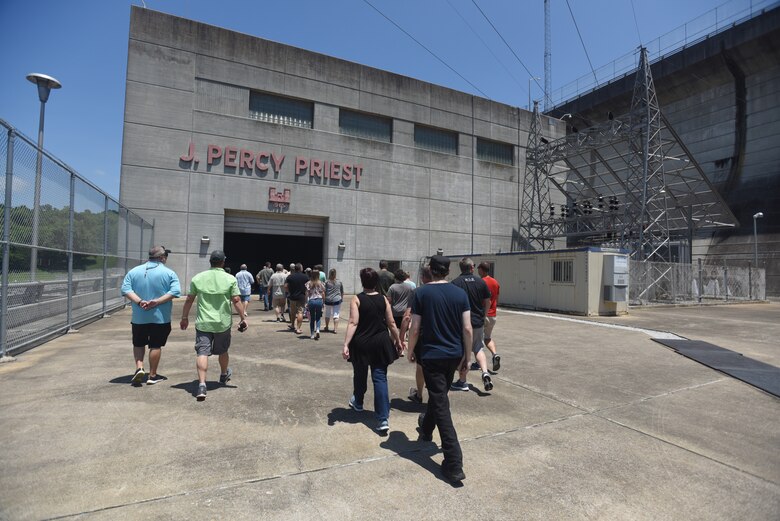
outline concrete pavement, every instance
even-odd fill
[[[131,387],[132,355],[128,309],[21,355],[16,362],[0,365],[1,451],[0,510],[1,519],[438,519],[780,519],[780,400],[694,362],[652,341],[646,332],[501,310],[494,335],[503,359],[492,393],[484,393],[475,374],[471,393],[450,393],[454,419],[463,447],[467,478],[459,488],[444,482],[437,468],[442,456],[435,444],[416,442],[416,418],[423,408],[406,400],[414,369],[403,359],[390,366],[389,377],[392,407],[389,437],[376,435],[370,385],[363,414],[348,409],[352,368],[340,358],[344,323],[337,335],[323,333],[319,342],[289,332],[251,302],[249,332],[235,335],[230,359],[235,376],[227,387],[219,387],[216,359],[212,360],[207,401],[195,401],[194,332],[175,329],[164,351],[160,370],[169,380],[153,386]],[[777,303],[750,314],[745,306],[674,310],[675,318],[635,309],[630,317],[594,320],[644,327],[662,325],[681,336],[704,339],[747,354],[743,346],[751,344],[755,357],[776,364]]]

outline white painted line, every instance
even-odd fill
[[[648,329],[631,326],[626,326],[586,320],[540,313],[501,309],[501,314],[506,313],[537,317],[555,320],[559,320],[578,323],[608,328],[617,329],[635,332],[640,332],[646,334],[652,338],[672,340],[685,340],[685,338],[668,332],[652,330]]]

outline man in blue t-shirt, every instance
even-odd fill
[[[170,251],[161,246],[155,246],[149,249],[149,261],[132,269],[125,276],[120,292],[132,302],[132,336],[136,370],[130,382],[134,385],[141,385],[146,374],[143,367],[146,347],[148,344],[150,370],[148,374],[147,385],[152,385],[167,378],[157,373],[161,355],[161,349],[166,343],[171,330],[172,299],[180,296],[180,284],[176,273],[165,266]]]
[[[418,421],[421,441],[431,441],[434,428],[439,429],[444,457],[441,467],[444,478],[455,484],[465,478],[463,470],[462,453],[451,416],[448,394],[454,373],[468,364],[468,349],[472,344],[472,331],[470,306],[466,292],[446,282],[450,263],[449,258],[439,255],[431,257],[429,265],[433,276],[433,281],[417,289],[412,300],[412,316],[409,341],[409,346],[415,346],[420,337],[419,363],[422,367],[429,398],[426,412]]]

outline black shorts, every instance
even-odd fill
[[[160,348],[166,344],[169,335],[171,331],[171,323],[157,324],[158,323],[138,324],[133,323],[132,326],[133,347],[144,347],[148,345],[150,349]]]

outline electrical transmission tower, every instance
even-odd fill
[[[551,202],[548,180],[548,171],[549,165],[541,153],[542,138],[541,133],[541,118],[539,110],[539,102],[535,100],[533,104],[533,113],[526,152],[526,162],[520,216],[520,232],[521,240],[519,246],[524,250],[542,250],[551,249],[553,243],[544,213],[550,208]]]
[[[670,262],[676,256],[681,261],[684,257],[682,251],[690,251],[694,235],[700,230],[734,227],[738,223],[727,205],[714,189],[693,156],[661,112],[655,91],[646,49],[641,48],[630,113],[617,117],[608,112],[607,121],[583,130],[574,129],[565,136],[552,141],[542,137],[538,102],[535,103],[526,153],[526,165],[518,228],[518,247],[525,250],[554,249],[554,239],[565,238],[568,245],[593,245],[624,248],[637,261]],[[550,197],[552,186],[564,197]],[[661,280],[665,273],[658,273],[656,279]],[[560,202],[552,205],[552,198]]]
[[[545,40],[544,55],[544,104],[545,110],[549,110],[552,106],[551,97],[552,96],[551,89],[551,30],[550,7],[550,0],[544,0],[544,36]]]
[[[634,86],[631,108],[629,115],[629,156],[624,207],[625,216],[620,236],[621,245],[631,252],[635,260],[669,261],[670,245],[664,165],[666,159],[662,145],[661,130],[662,124],[661,115],[646,50],[643,46],[640,50],[640,61]]]

